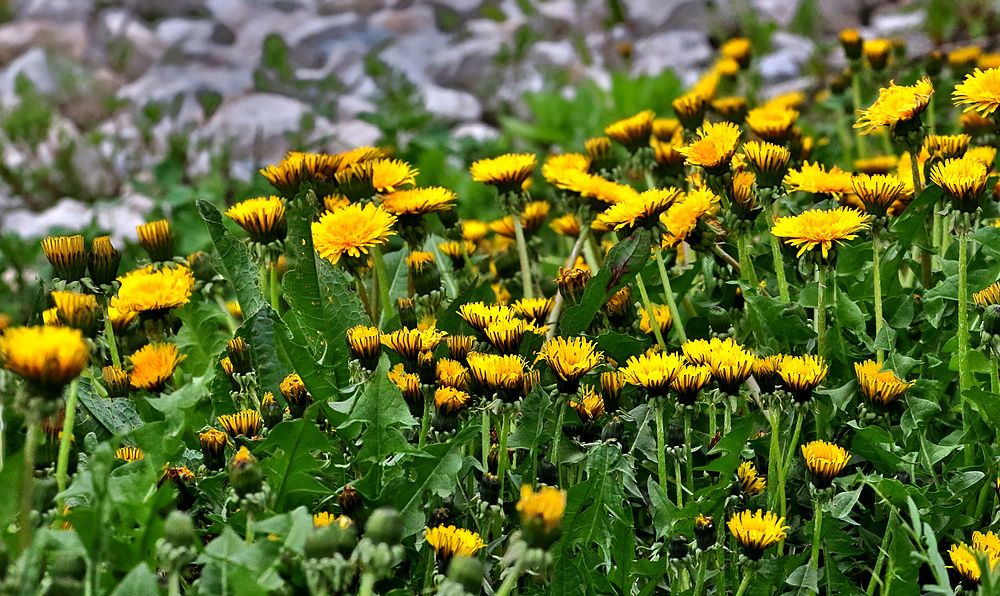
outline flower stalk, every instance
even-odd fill
[[[375,273],[379,296],[377,320],[374,317],[372,322],[381,328],[391,309],[391,305],[389,291],[389,282],[385,266],[383,255],[380,247],[374,247],[372,250]]]
[[[876,341],[884,324],[883,317],[882,284],[880,262],[880,239],[878,231],[874,231],[872,238],[873,251],[872,254],[873,276],[874,300],[875,319]],[[884,359],[884,352],[882,348],[877,348],[876,353],[876,360],[880,365]]]
[[[660,326],[657,320],[650,301],[647,290],[641,276],[641,273],[636,275],[636,282],[644,308],[649,315],[651,327],[655,338],[658,344],[662,350],[666,350],[666,344],[660,330]]]
[[[781,301],[786,303],[791,302],[789,288],[785,272],[785,267],[780,245],[779,240],[774,234],[770,234],[770,242],[773,261],[778,284],[779,294]],[[774,221],[772,216],[771,221],[771,225],[773,228]]]
[[[660,487],[665,493],[667,486],[667,473],[665,447],[665,425],[663,409],[658,399],[654,405],[656,421],[657,439],[657,462],[658,478]]]
[[[965,393],[970,387],[970,380],[968,357],[970,338],[968,311],[968,231],[965,226],[960,224],[958,228],[959,257],[958,274],[958,332],[959,398],[962,410],[963,432],[967,435],[969,430],[972,413],[966,399]],[[965,449],[965,465],[971,465],[973,453],[971,449]]]
[[[60,493],[66,490],[68,482],[68,467],[70,451],[73,438],[73,431],[75,423],[75,416],[78,397],[78,380],[74,379],[69,386],[66,401],[64,422],[59,444],[56,474],[57,488]]]
[[[270,272],[270,278],[269,282],[270,292],[270,303],[275,312],[279,312],[280,302],[280,296],[281,290],[278,277],[277,263],[275,262],[270,264],[269,268]]]
[[[22,551],[28,548],[32,542],[33,524],[31,517],[33,497],[35,457],[39,442],[40,430],[38,421],[29,416],[26,422],[27,427],[23,452],[24,459],[21,482],[21,497],[19,522],[20,526],[19,530],[20,544]]]
[[[524,298],[533,298],[534,296],[530,267],[530,263],[527,251],[527,246],[519,214],[515,213],[512,216],[519,259]]]
[[[111,319],[109,315],[107,306],[104,307],[104,333],[106,342],[108,345],[109,352],[112,363],[116,368],[121,368],[121,359],[119,353],[116,339]]]
[[[679,342],[683,344],[687,341],[687,336],[680,315],[672,289],[662,254],[662,247],[657,246],[654,251],[666,301],[670,311],[673,321],[672,326],[676,333]],[[650,314],[652,319],[652,310],[648,310]]]

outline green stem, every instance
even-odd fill
[[[272,263],[269,268],[270,272],[270,303],[275,312],[279,312],[280,302],[280,296],[281,290],[278,277],[277,263]]]
[[[262,263],[259,267],[259,285],[261,294],[264,298],[268,298],[268,267],[266,263]]]
[[[33,525],[31,517],[33,500],[35,456],[38,445],[40,432],[38,421],[30,417],[26,422],[27,426],[23,454],[24,459],[21,483],[21,495],[19,525],[20,544],[22,552],[30,546],[32,539]]]
[[[794,414],[795,422],[793,433],[780,467],[778,480],[779,484],[779,494],[784,494],[787,476],[798,442],[802,429],[804,417],[799,411]],[[785,499],[781,499],[779,505],[782,517],[785,517],[787,513],[787,504]],[[783,543],[779,547],[779,554],[783,548]]]
[[[104,333],[113,366],[120,369],[122,364],[112,323],[108,311],[107,307],[104,308]],[[227,315],[228,317],[228,311],[226,311]]]
[[[230,334],[234,336],[239,328],[235,318],[230,312],[228,307],[224,299],[220,295],[216,294],[214,298],[216,303],[225,316],[226,324]],[[108,335],[109,331],[106,320],[106,327],[105,332],[109,341],[109,345],[113,344],[114,335],[113,328],[110,328],[110,335]],[[113,362],[119,360],[117,352],[117,345],[111,355]]]
[[[676,457],[673,457],[675,481],[676,481],[676,505],[679,509],[683,507],[683,490],[684,486],[680,458]]]
[[[822,265],[817,265],[816,273],[817,281],[817,306],[814,315],[814,325],[817,336],[817,355],[825,358],[826,354],[826,305],[825,301],[826,281],[826,267]]]
[[[705,583],[705,575],[708,557],[706,552],[702,552],[698,554],[698,563],[695,580],[694,596],[703,596],[705,593],[704,587]]]
[[[885,562],[889,541],[891,536],[892,516],[886,520],[886,527],[879,549],[875,565],[872,570],[872,574],[865,593],[869,596],[873,595],[877,583],[883,566]]]
[[[654,403],[657,435],[657,466],[659,486],[665,493],[667,486],[667,473],[665,447],[665,425],[663,409],[658,401]]]
[[[855,111],[862,109],[861,88],[860,74],[856,67],[852,73],[852,98]],[[857,153],[857,157],[861,159],[865,158],[866,152],[864,137],[857,135],[855,137]],[[853,164],[846,164],[849,166]]]
[[[784,260],[782,254],[778,238],[770,233],[770,242],[775,271],[777,279],[780,299],[786,303],[791,302],[790,297],[789,288],[785,272]],[[773,226],[773,217],[771,225]]]
[[[726,560],[725,549],[719,546],[715,549],[717,554],[716,559],[717,568],[718,572],[716,576],[716,589],[715,593],[721,595],[728,594],[727,585],[727,572],[728,568],[726,564]]]
[[[695,492],[693,468],[694,468],[692,449],[692,419],[693,415],[691,409],[686,407],[683,415],[684,431],[684,445],[686,468],[686,483],[689,490]]]
[[[779,479],[780,477],[778,470],[781,464],[780,435],[780,410],[778,407],[777,400],[773,399],[768,410],[768,417],[770,424],[770,434],[768,464],[768,478]],[[779,481],[777,482],[769,482],[768,486],[770,494],[769,507],[773,512],[778,501],[784,501],[783,487]]]
[[[422,413],[420,434],[418,440],[418,448],[422,448],[426,443],[429,432],[431,419],[433,411],[433,397],[429,392],[425,391],[423,413]]]
[[[361,576],[358,596],[375,596],[374,587],[377,580],[375,575],[369,571],[364,571]]]
[[[962,409],[963,429],[967,436],[971,420],[971,412],[965,397],[966,390],[970,388],[970,376],[968,368],[969,331],[968,308],[968,234],[964,226],[960,226],[958,231],[959,253],[958,288],[958,337],[959,383],[959,398]],[[965,464],[969,466],[972,462],[972,450],[968,448],[965,452]]]
[[[481,463],[484,474],[489,472],[488,458],[490,447],[490,431],[491,427],[490,420],[490,414],[488,409],[484,407],[481,413]]]
[[[377,323],[376,314],[372,309],[371,302],[367,290],[365,280],[357,271],[355,274],[355,282],[356,292],[373,325]]]
[[[514,225],[515,236],[520,264],[521,277],[523,289],[523,296],[526,298],[534,298],[534,290],[531,277],[530,265],[524,233],[520,219],[520,215],[515,213],[512,217]]]
[[[248,544],[252,544],[254,541],[253,518],[253,514],[248,511],[247,514],[246,521],[245,542]]]
[[[508,463],[507,458],[507,444],[510,421],[510,415],[504,412],[501,415],[499,435],[498,456],[498,480],[500,484],[499,492],[501,501],[503,501],[506,482],[506,475]]]
[[[742,580],[736,593],[736,596],[743,596],[747,589],[752,578],[754,574],[752,570],[744,566],[744,575]]]
[[[553,435],[553,446],[551,456],[551,463],[556,467],[557,473],[559,469],[559,451],[563,429],[566,408],[560,393],[557,398],[556,408],[558,409],[557,420]]]
[[[509,596],[516,585],[521,573],[523,557],[518,559],[513,568],[511,568],[501,585],[495,593],[495,596]]]
[[[756,273],[750,253],[749,243],[750,239],[748,233],[741,233],[737,235],[737,248],[741,272],[744,279],[751,287],[755,291],[759,286],[759,280]]]
[[[880,239],[877,231],[872,237],[873,249],[872,256],[874,296],[875,320],[876,339],[877,339],[883,326],[883,313],[882,290],[880,262]],[[877,363],[881,364],[884,359],[884,352],[881,348],[877,348],[876,355]]]
[[[675,331],[678,339],[681,344],[687,342],[687,337],[675,299],[662,255],[662,248],[658,246],[654,250],[665,298],[671,314],[673,321],[672,327]]]
[[[814,523],[811,550],[810,565],[813,569],[818,571],[819,565],[819,555],[821,547],[822,510],[822,505],[819,498],[814,498],[813,502],[814,516]]]
[[[383,323],[388,317],[391,310],[391,305],[389,291],[390,287],[383,256],[380,247],[374,247],[372,251],[376,278],[379,294],[379,318],[377,322],[377,326],[381,329]],[[374,319],[372,323],[376,323]]]
[[[913,178],[914,192],[914,197],[918,197],[922,190],[922,179],[920,175],[918,155],[911,153],[910,157],[911,173]]]
[[[75,423],[75,416],[78,397],[78,380],[74,379],[70,384],[66,401],[64,421],[59,446],[56,472],[57,488],[60,494],[67,489],[68,482],[68,469],[70,450],[73,438],[73,431]]]
[[[1000,394],[1000,369],[1000,364],[996,355],[995,354],[990,356],[991,368],[990,374],[991,388],[991,393]]]
[[[648,294],[647,290],[640,274],[635,278],[644,307],[649,316],[650,323],[655,339],[662,350],[666,351],[666,344],[662,335],[658,321],[656,319]]]
[[[180,576],[179,571],[175,569],[170,572],[168,583],[168,596],[181,596],[180,583]]]

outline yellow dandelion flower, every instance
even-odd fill
[[[468,368],[458,361],[450,358],[442,358],[437,361],[435,369],[435,375],[438,382],[441,386],[450,387],[463,390],[468,388],[470,376]],[[451,339],[461,336],[448,337]]]
[[[768,511],[758,510],[754,512],[747,510],[737,513],[727,522],[727,526],[734,537],[744,550],[745,555],[752,560],[759,560],[767,548],[784,540],[789,527],[785,525],[785,518]]]
[[[553,231],[562,236],[566,236],[572,238],[576,238],[580,234],[582,223],[579,217],[574,213],[569,213],[553,219],[548,225]]]
[[[684,365],[671,384],[671,388],[677,395],[678,403],[685,406],[694,404],[702,389],[710,383],[712,379],[711,369],[707,366],[703,365]]]
[[[850,172],[846,172],[835,166],[828,170],[822,164],[805,162],[800,168],[789,170],[784,180],[784,185],[789,192],[799,191],[822,195],[828,195],[839,199],[843,194],[851,192],[851,186],[852,176]]]
[[[766,490],[766,478],[760,475],[754,464],[748,461],[744,461],[737,467],[736,476],[740,492],[745,496],[750,497],[758,495],[762,493]]]
[[[528,319],[538,324],[544,323],[555,304],[555,299],[550,297],[540,297],[536,298],[523,298],[515,302],[512,306],[513,311],[519,315]]]
[[[635,197],[612,205],[597,216],[596,222],[607,229],[619,230],[624,229],[629,230],[637,226],[648,226],[656,224],[659,216],[663,212],[673,204],[681,194],[679,189],[674,188],[658,189],[654,188],[643,192]]]
[[[376,159],[358,163],[345,170],[338,172],[336,176],[337,183],[345,190],[345,194],[351,197],[350,187],[363,189],[363,194],[370,194],[369,190],[382,195],[415,185],[415,178],[420,172],[402,160],[394,159]]]
[[[862,394],[868,401],[877,406],[884,407],[898,400],[909,387],[913,386],[914,382],[908,382],[897,377],[893,371],[884,369],[872,359],[859,363],[855,363],[854,367],[859,387]]]
[[[800,446],[802,455],[805,460],[806,467],[811,476],[816,487],[821,489],[829,487],[834,479],[841,473],[851,458],[850,454],[840,446],[821,440],[817,440]]]
[[[251,439],[258,436],[263,426],[263,420],[260,413],[255,410],[246,409],[233,414],[224,414],[217,417],[218,423],[229,436],[234,440],[241,436]]]
[[[720,173],[727,169],[735,151],[741,133],[739,128],[736,124],[727,122],[719,123],[706,123],[697,132],[698,138],[692,143],[677,150],[686,157],[686,165],[701,167],[713,173]]]
[[[683,128],[679,120],[675,118],[654,118],[652,125],[652,135],[657,139],[664,141],[672,139],[678,133],[683,133]]]
[[[64,325],[78,329],[86,334],[92,332],[96,326],[98,313],[98,304],[95,295],[68,291],[52,291],[51,296],[59,319]]]
[[[713,100],[711,106],[714,111],[727,121],[739,124],[743,122],[748,112],[749,106],[746,98],[742,96],[728,96]]]
[[[853,128],[861,129],[861,135],[867,135],[882,127],[887,126],[894,130],[902,123],[906,124],[915,121],[928,105],[934,90],[929,77],[923,77],[913,85],[905,86],[897,86],[891,80],[889,87],[880,89],[878,98],[868,109],[858,111],[859,117]]]
[[[174,240],[170,224],[166,219],[137,225],[136,227],[139,243],[149,255],[151,260],[155,262],[169,261],[174,255]]]
[[[977,146],[973,147],[969,147],[965,152],[963,156],[971,159],[975,159],[980,161],[986,165],[988,169],[992,170],[996,161],[997,153],[997,148],[990,146]]]
[[[184,266],[168,266],[157,269],[150,265],[131,272],[119,278],[120,286],[116,295],[111,301],[111,306],[121,312],[129,312],[154,316],[160,315],[171,309],[177,308],[188,303],[193,290],[195,280],[192,271]]]
[[[946,160],[935,164],[931,167],[930,180],[942,188],[952,200],[954,205],[963,212],[975,212],[978,208],[980,199],[986,186],[988,174],[988,169],[979,159],[967,157]]]
[[[822,356],[810,355],[802,356],[787,356],[782,359],[778,369],[778,374],[787,390],[791,392],[794,399],[799,403],[805,403],[811,399],[813,390],[817,388],[825,378],[829,368]]]
[[[87,268],[87,257],[84,238],[81,234],[70,236],[49,236],[42,239],[41,244],[43,252],[55,271],[56,277],[66,281],[74,281],[83,277]]]
[[[130,380],[132,388],[145,390],[155,394],[161,392],[181,361],[185,359],[185,355],[179,353],[176,345],[169,343],[151,343],[141,348],[128,357],[132,367],[130,374]]]
[[[603,397],[595,391],[593,387],[586,387],[578,398],[570,401],[569,404],[577,413],[583,423],[588,424],[592,423],[599,419],[605,413],[605,406]]]
[[[798,248],[798,257],[818,248],[822,254],[823,259],[827,259],[836,246],[846,241],[856,238],[858,232],[869,227],[873,216],[845,207],[830,210],[813,209],[794,216],[780,217],[770,230],[773,235],[783,239],[785,243]]]
[[[467,406],[471,399],[471,397],[466,391],[453,387],[446,386],[437,388],[434,395],[434,401],[437,411],[447,416],[452,416],[459,413]]]
[[[656,323],[662,337],[666,337],[672,327],[672,315],[669,306],[660,304],[651,304],[652,316]],[[643,333],[649,335],[654,335],[650,314],[644,306],[639,309],[640,318],[639,323],[639,330]]]
[[[845,52],[845,54],[849,60],[856,60],[860,58],[862,53],[862,45],[863,41],[859,32],[855,29],[842,29],[838,36],[839,41]]]
[[[67,327],[34,326],[9,328],[0,337],[0,354],[3,358],[4,367],[43,390],[55,392],[80,375],[86,367],[89,360],[89,350],[82,334],[79,330]]]
[[[854,169],[861,173],[872,174],[887,174],[897,169],[899,158],[895,155],[879,155],[854,161]]]
[[[880,71],[887,65],[890,54],[894,45],[893,41],[888,39],[873,39],[863,41],[862,46],[862,52],[869,65],[873,70]]]
[[[127,447],[122,447],[116,450],[115,457],[118,459],[128,463],[144,460],[144,452],[140,449],[136,447]]]
[[[658,397],[665,396],[669,387],[684,366],[683,357],[675,353],[666,353],[660,352],[629,357],[622,371],[626,383],[637,386],[649,392],[651,397]]]
[[[857,174],[852,177],[851,183],[854,194],[859,202],[866,212],[876,217],[884,217],[896,202],[906,198],[910,191],[907,185],[895,175],[879,175]]]
[[[663,239],[664,248],[670,248],[687,239],[697,227],[699,221],[708,216],[714,215],[718,209],[719,196],[707,188],[700,188],[687,193],[673,204],[660,218],[661,224],[666,228],[667,232]]]
[[[749,63],[752,51],[752,45],[750,39],[743,37],[738,37],[730,39],[723,43],[719,50],[720,55],[736,61],[741,67],[745,68]]]
[[[428,213],[447,211],[453,208],[457,195],[451,190],[437,186],[394,191],[385,196],[381,205],[387,211],[399,217],[418,217]]]
[[[603,353],[598,350],[596,344],[592,341],[582,337],[565,338],[561,337],[556,337],[545,342],[539,351],[536,361],[544,361],[548,364],[559,381],[560,389],[563,393],[574,393],[579,379],[601,363],[603,359]]]
[[[704,94],[692,90],[692,91],[681,95],[672,101],[672,107],[678,119],[685,129],[693,129],[702,124],[707,105],[708,99]]]
[[[470,352],[467,357],[467,362],[472,378],[482,386],[486,388],[500,393],[502,397],[513,399],[520,395],[525,375],[526,360],[518,355],[499,355]]]
[[[545,548],[557,539],[564,514],[567,500],[567,491],[548,486],[542,486],[536,492],[529,484],[523,484],[516,507],[521,519],[522,530],[530,545]]]
[[[923,146],[930,155],[936,158],[943,159],[961,157],[967,150],[971,141],[971,136],[967,134],[958,134],[950,135],[930,134],[925,137]]]
[[[312,232],[315,249],[321,257],[336,265],[342,256],[355,260],[368,255],[370,249],[383,245],[395,233],[392,229],[396,221],[396,217],[381,207],[369,203],[364,205],[355,203],[341,208],[336,211],[323,214],[318,221],[312,223]]]
[[[765,105],[749,111],[745,120],[748,127],[755,135],[768,142],[782,146],[787,140],[800,114],[796,110],[779,105]]]
[[[512,307],[496,304],[488,305],[482,302],[465,303],[458,307],[458,315],[469,324],[474,329],[481,332],[492,323],[499,320],[509,320],[515,318],[516,314]]]
[[[342,529],[347,529],[353,526],[353,520],[349,517],[345,515],[335,515],[326,511],[322,511],[313,515],[313,526],[316,528],[320,528],[329,526],[335,524]]]
[[[607,136],[632,151],[646,145],[652,132],[652,126],[655,115],[651,110],[645,110],[625,119],[619,120],[607,126],[604,131]]]
[[[984,308],[991,305],[1000,304],[1000,281],[993,283],[981,290],[973,293],[973,299],[977,306]]]
[[[792,154],[784,147],[767,142],[755,141],[749,141],[743,145],[743,154],[755,173],[758,186],[770,188],[780,185],[784,179]]]
[[[252,241],[261,244],[268,244],[272,242],[284,240],[287,234],[287,224],[283,199],[275,196],[248,199],[236,204],[229,208],[226,212],[226,216],[233,220],[245,230]]]
[[[509,153],[493,158],[482,159],[473,163],[470,170],[473,180],[496,187],[501,194],[505,194],[521,190],[522,184],[531,177],[537,162],[536,154],[526,153]]]
[[[578,153],[563,153],[550,155],[546,160],[542,167],[542,175],[549,183],[553,184],[558,180],[567,172],[586,172],[590,169],[591,159],[589,156]]]
[[[381,344],[382,334],[378,327],[361,325],[357,325],[348,329],[346,334],[349,348],[353,357],[361,363],[368,370],[373,370],[381,354]]]
[[[442,562],[447,562],[456,556],[473,557],[486,545],[477,533],[463,528],[457,528],[453,525],[425,528],[424,538]]]
[[[755,355],[730,337],[723,340],[714,337],[709,343],[709,350],[707,358],[707,363],[721,391],[729,395],[737,395],[740,387],[750,376],[756,359]]]

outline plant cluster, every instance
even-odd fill
[[[165,218],[138,227],[144,259],[128,268],[108,237],[51,236],[41,242],[52,271],[33,321],[2,325],[4,439],[0,477],[19,489],[0,513],[7,538],[0,591],[221,593],[412,594],[640,594],[905,593],[992,590],[997,581],[1000,412],[1000,239],[993,173],[1000,131],[1000,58],[971,46],[908,61],[900,44],[844,31],[839,38],[851,68],[814,94],[794,93],[759,102],[749,90],[754,48],[745,37],[724,42],[713,68],[673,100],[670,117],[645,110],[608,124],[582,145],[542,157],[528,151],[487,157],[469,163],[469,178],[492,189],[497,219],[459,218],[460,194],[423,181],[419,169],[386,147],[363,147],[340,153],[293,152],[260,171],[274,192],[219,209],[209,200],[196,203],[214,250],[181,256],[176,239],[188,231]]]

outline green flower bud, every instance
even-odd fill
[[[732,326],[731,318],[728,311],[717,305],[708,308],[708,320],[713,332],[718,333],[726,333],[730,331]]]
[[[390,545],[395,545],[401,542],[403,534],[403,523],[401,515],[393,508],[386,507],[378,509],[372,513],[366,525],[365,532],[368,537],[375,542]]]
[[[263,472],[258,461],[244,445],[230,460],[227,466],[227,471],[230,483],[240,497],[260,491],[263,483]]]
[[[996,335],[1000,334],[1000,305],[996,304],[991,304],[985,308],[982,316],[983,318],[983,330],[992,335]]]
[[[451,561],[448,569],[447,578],[452,581],[459,584],[468,592],[472,594],[479,594],[481,591],[484,571],[482,562],[473,557],[459,556],[455,556]]]
[[[196,543],[197,537],[192,519],[189,515],[179,511],[174,511],[166,518],[164,526],[164,537],[170,544],[176,547],[191,547]]]

